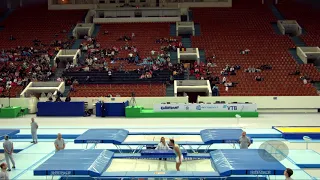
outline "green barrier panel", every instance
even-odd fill
[[[256,112],[154,112],[153,109],[144,109],[144,108],[140,106],[136,106],[132,107],[133,106],[128,106],[125,111],[126,113],[126,117],[129,118],[159,118],[188,117],[192,117],[190,118],[197,117],[214,117],[218,118],[225,117],[231,118],[229,117],[235,117],[236,114],[240,115],[242,118],[247,117],[258,117],[260,113]]]
[[[15,107],[10,107],[0,108],[0,118],[13,118],[18,117],[23,115],[28,114],[28,109],[26,108],[22,108],[18,106],[13,106]],[[21,111],[22,110],[24,111]]]

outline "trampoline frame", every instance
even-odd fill
[[[200,146],[200,143],[196,149],[195,149],[189,144],[179,144],[180,148],[181,148],[187,151],[187,150],[191,150],[194,153],[199,153],[200,148],[203,146],[205,146],[205,148],[204,153],[208,153],[210,149],[210,147],[214,144],[203,145],[202,143]],[[136,148],[132,148],[129,144],[123,145],[113,144],[120,153],[122,153],[122,149],[121,146],[127,146],[131,152],[132,154],[139,153],[143,150],[144,147],[152,146],[150,145],[137,145],[137,147]],[[223,143],[226,144],[232,144],[232,148],[235,149],[236,149],[236,144],[238,143]],[[99,143],[94,143],[93,149],[95,149]],[[88,147],[89,143],[86,144],[86,149],[88,149]],[[188,146],[189,148],[184,147],[184,146]],[[196,146],[195,144],[192,145]],[[154,148],[154,145],[153,146]]]

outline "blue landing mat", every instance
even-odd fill
[[[206,129],[201,131],[200,130],[200,134],[201,138],[205,144],[224,143],[238,143],[239,141],[239,139],[243,131],[242,129]]]
[[[0,140],[4,139],[4,136],[7,135],[10,137],[21,132],[20,131],[19,129],[0,129]]]
[[[265,150],[255,149],[225,149],[223,150],[218,150],[210,152],[213,168],[219,172],[221,176],[240,175],[283,175],[284,170],[286,169],[284,166]]]
[[[265,176],[258,176],[260,177],[254,176],[241,176],[237,177],[234,176],[230,177],[222,178],[223,180],[257,180],[257,177],[260,180],[267,180],[269,179]],[[87,177],[61,177],[60,180],[96,180],[95,178]],[[220,180],[221,178],[213,177],[205,177],[204,176],[205,180]],[[119,180],[119,178],[111,178],[113,177],[107,178],[109,177],[103,178],[99,177],[99,180],[105,179],[108,180]],[[123,180],[140,180],[137,178],[123,178]],[[175,180],[175,178],[165,178],[168,180]],[[202,179],[198,178],[197,179],[196,177],[191,179],[195,180],[200,180]],[[142,180],[147,180],[146,178]],[[201,173],[200,171],[199,173]]]
[[[289,155],[288,153],[288,158],[292,160],[298,167],[303,168],[320,168],[320,154],[312,150],[290,150]]]
[[[46,161],[34,170],[34,176],[47,176],[49,175],[54,176],[60,176],[81,175],[100,176],[107,168],[110,164],[114,153],[110,151],[104,150],[100,150],[94,149],[96,150],[63,150],[56,153]]]
[[[90,143],[104,143],[121,144],[127,137],[129,133],[129,131],[122,129],[90,129],[75,139],[74,142],[75,144]]]

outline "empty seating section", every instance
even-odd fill
[[[51,43],[53,39],[62,40],[67,40],[67,34],[75,24],[80,21],[85,15],[87,11],[83,10],[67,10],[69,11],[57,10],[53,11],[49,10],[47,6],[33,6],[31,7],[27,7],[15,10],[2,24],[5,28],[0,32],[0,48],[14,48],[18,46],[34,46],[32,41],[36,38],[42,41],[42,43],[47,45]],[[11,34],[16,40],[12,41],[8,40]],[[61,33],[65,29],[67,33]],[[59,36],[55,37],[56,33]]]
[[[286,19],[292,19],[297,20],[297,21],[302,27],[306,32],[306,33],[301,36],[305,43],[309,46],[320,46],[320,25],[318,20],[319,10],[320,9],[319,5],[317,1],[310,3],[312,1],[300,1],[290,0],[286,0],[284,1],[280,1],[280,2],[277,6],[277,7]],[[318,4],[313,4],[316,3]]]
[[[227,76],[227,81],[235,82],[239,83],[236,87],[230,88],[228,92],[224,91],[224,86],[220,84],[220,95],[237,96],[247,96],[298,95],[317,95],[316,89],[309,85],[304,85],[300,79],[296,76],[290,76],[289,74],[295,71],[298,66],[287,50],[294,47],[293,42],[286,36],[275,34],[271,26],[271,22],[276,22],[276,19],[266,5],[261,5],[261,1],[242,1],[233,2],[233,8],[192,8],[195,23],[200,23],[201,29],[201,36],[192,37],[193,47],[197,47],[205,50],[207,57],[217,56],[213,62],[218,66],[210,69],[218,76],[228,63],[230,66],[241,65],[241,70],[237,71],[237,74],[233,76]],[[247,73],[243,70],[249,67],[259,67],[266,64],[272,65],[272,70],[268,70],[257,73]],[[319,74],[314,67],[308,65],[304,65],[300,67],[303,73],[308,72],[311,77]],[[247,48],[251,50],[248,55],[242,55],[238,52]],[[264,81],[259,82],[254,79],[258,75],[262,76]]]
[[[109,84],[99,85],[88,84],[84,85],[79,85],[75,86],[75,92],[71,92],[69,96],[76,97],[106,97],[111,94],[114,98],[118,95],[122,96],[123,97],[131,97],[131,93],[134,92],[137,97],[142,97],[161,96],[165,96],[166,92],[166,88],[164,84]]]
[[[170,23],[112,23],[110,24],[102,24],[99,32],[97,36],[97,41],[101,44],[101,48],[111,48],[114,46],[119,49],[125,46],[126,42],[122,40],[118,40],[120,37],[127,36],[131,38],[133,32],[135,36],[131,41],[127,41],[129,46],[134,46],[137,48],[139,55],[141,59],[151,56],[151,49],[159,53],[162,45],[155,43],[156,39],[167,37],[166,38],[170,37]],[[116,61],[115,65],[123,62],[123,65],[126,69],[131,70],[137,69],[137,66],[134,64],[129,64],[124,61]],[[127,58],[130,51],[120,50],[120,53],[116,57],[123,58]],[[108,31],[108,34],[104,34],[105,31]]]

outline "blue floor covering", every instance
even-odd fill
[[[10,176],[12,180],[19,179],[34,180],[46,178],[44,177],[37,177],[33,176],[33,169],[34,169],[47,159],[53,155],[54,149],[53,143],[57,133],[55,128],[50,129],[40,129],[39,134],[45,135],[49,134],[53,138],[45,139],[40,139],[38,144],[34,145],[30,143],[31,139],[13,139],[15,149],[19,151],[13,155],[16,161],[17,169],[10,172]],[[320,156],[317,152],[310,150],[292,150],[290,149],[288,157],[283,159],[281,162],[284,166],[294,169],[294,174],[293,179],[313,179],[305,171],[299,168],[305,167],[314,168],[320,168]],[[247,133],[262,137],[266,136],[271,138],[253,138],[253,144],[249,147],[256,149],[260,148],[261,144],[269,140],[275,140],[286,141],[281,138],[281,133],[272,129],[245,129]],[[59,132],[63,134],[63,136],[72,135],[77,135],[81,134],[87,130],[82,128],[59,129]],[[74,144],[72,139],[66,139],[66,149],[86,149],[86,144]],[[234,148],[231,144],[215,144],[210,147],[210,149],[230,149]],[[116,150],[115,145],[105,144],[98,144],[95,148],[100,149],[111,149]],[[180,129],[176,132],[192,132],[196,133],[203,129]],[[21,129],[20,135],[29,136],[30,129]],[[161,129],[157,130],[152,129],[149,131],[158,132],[162,132],[166,131],[170,133],[174,131],[169,129],[165,130]],[[132,132],[140,132],[143,130],[135,129],[127,129]],[[270,176],[270,179],[283,179],[283,177]],[[94,145],[90,143],[87,148],[90,149],[94,148]],[[290,141],[288,142],[299,143],[304,141]],[[4,160],[0,153],[0,162]],[[239,145],[235,145],[235,148],[240,148]],[[53,177],[53,179],[58,179],[61,177]],[[302,148],[306,146],[302,144],[300,145]],[[204,149],[207,147],[204,146],[199,149]],[[132,146],[132,148],[136,148],[138,146]],[[197,148],[197,146],[192,146],[192,148]],[[1,154],[2,147],[0,147],[0,152]],[[146,132],[145,128],[142,132]],[[185,148],[189,148],[186,145]]]

